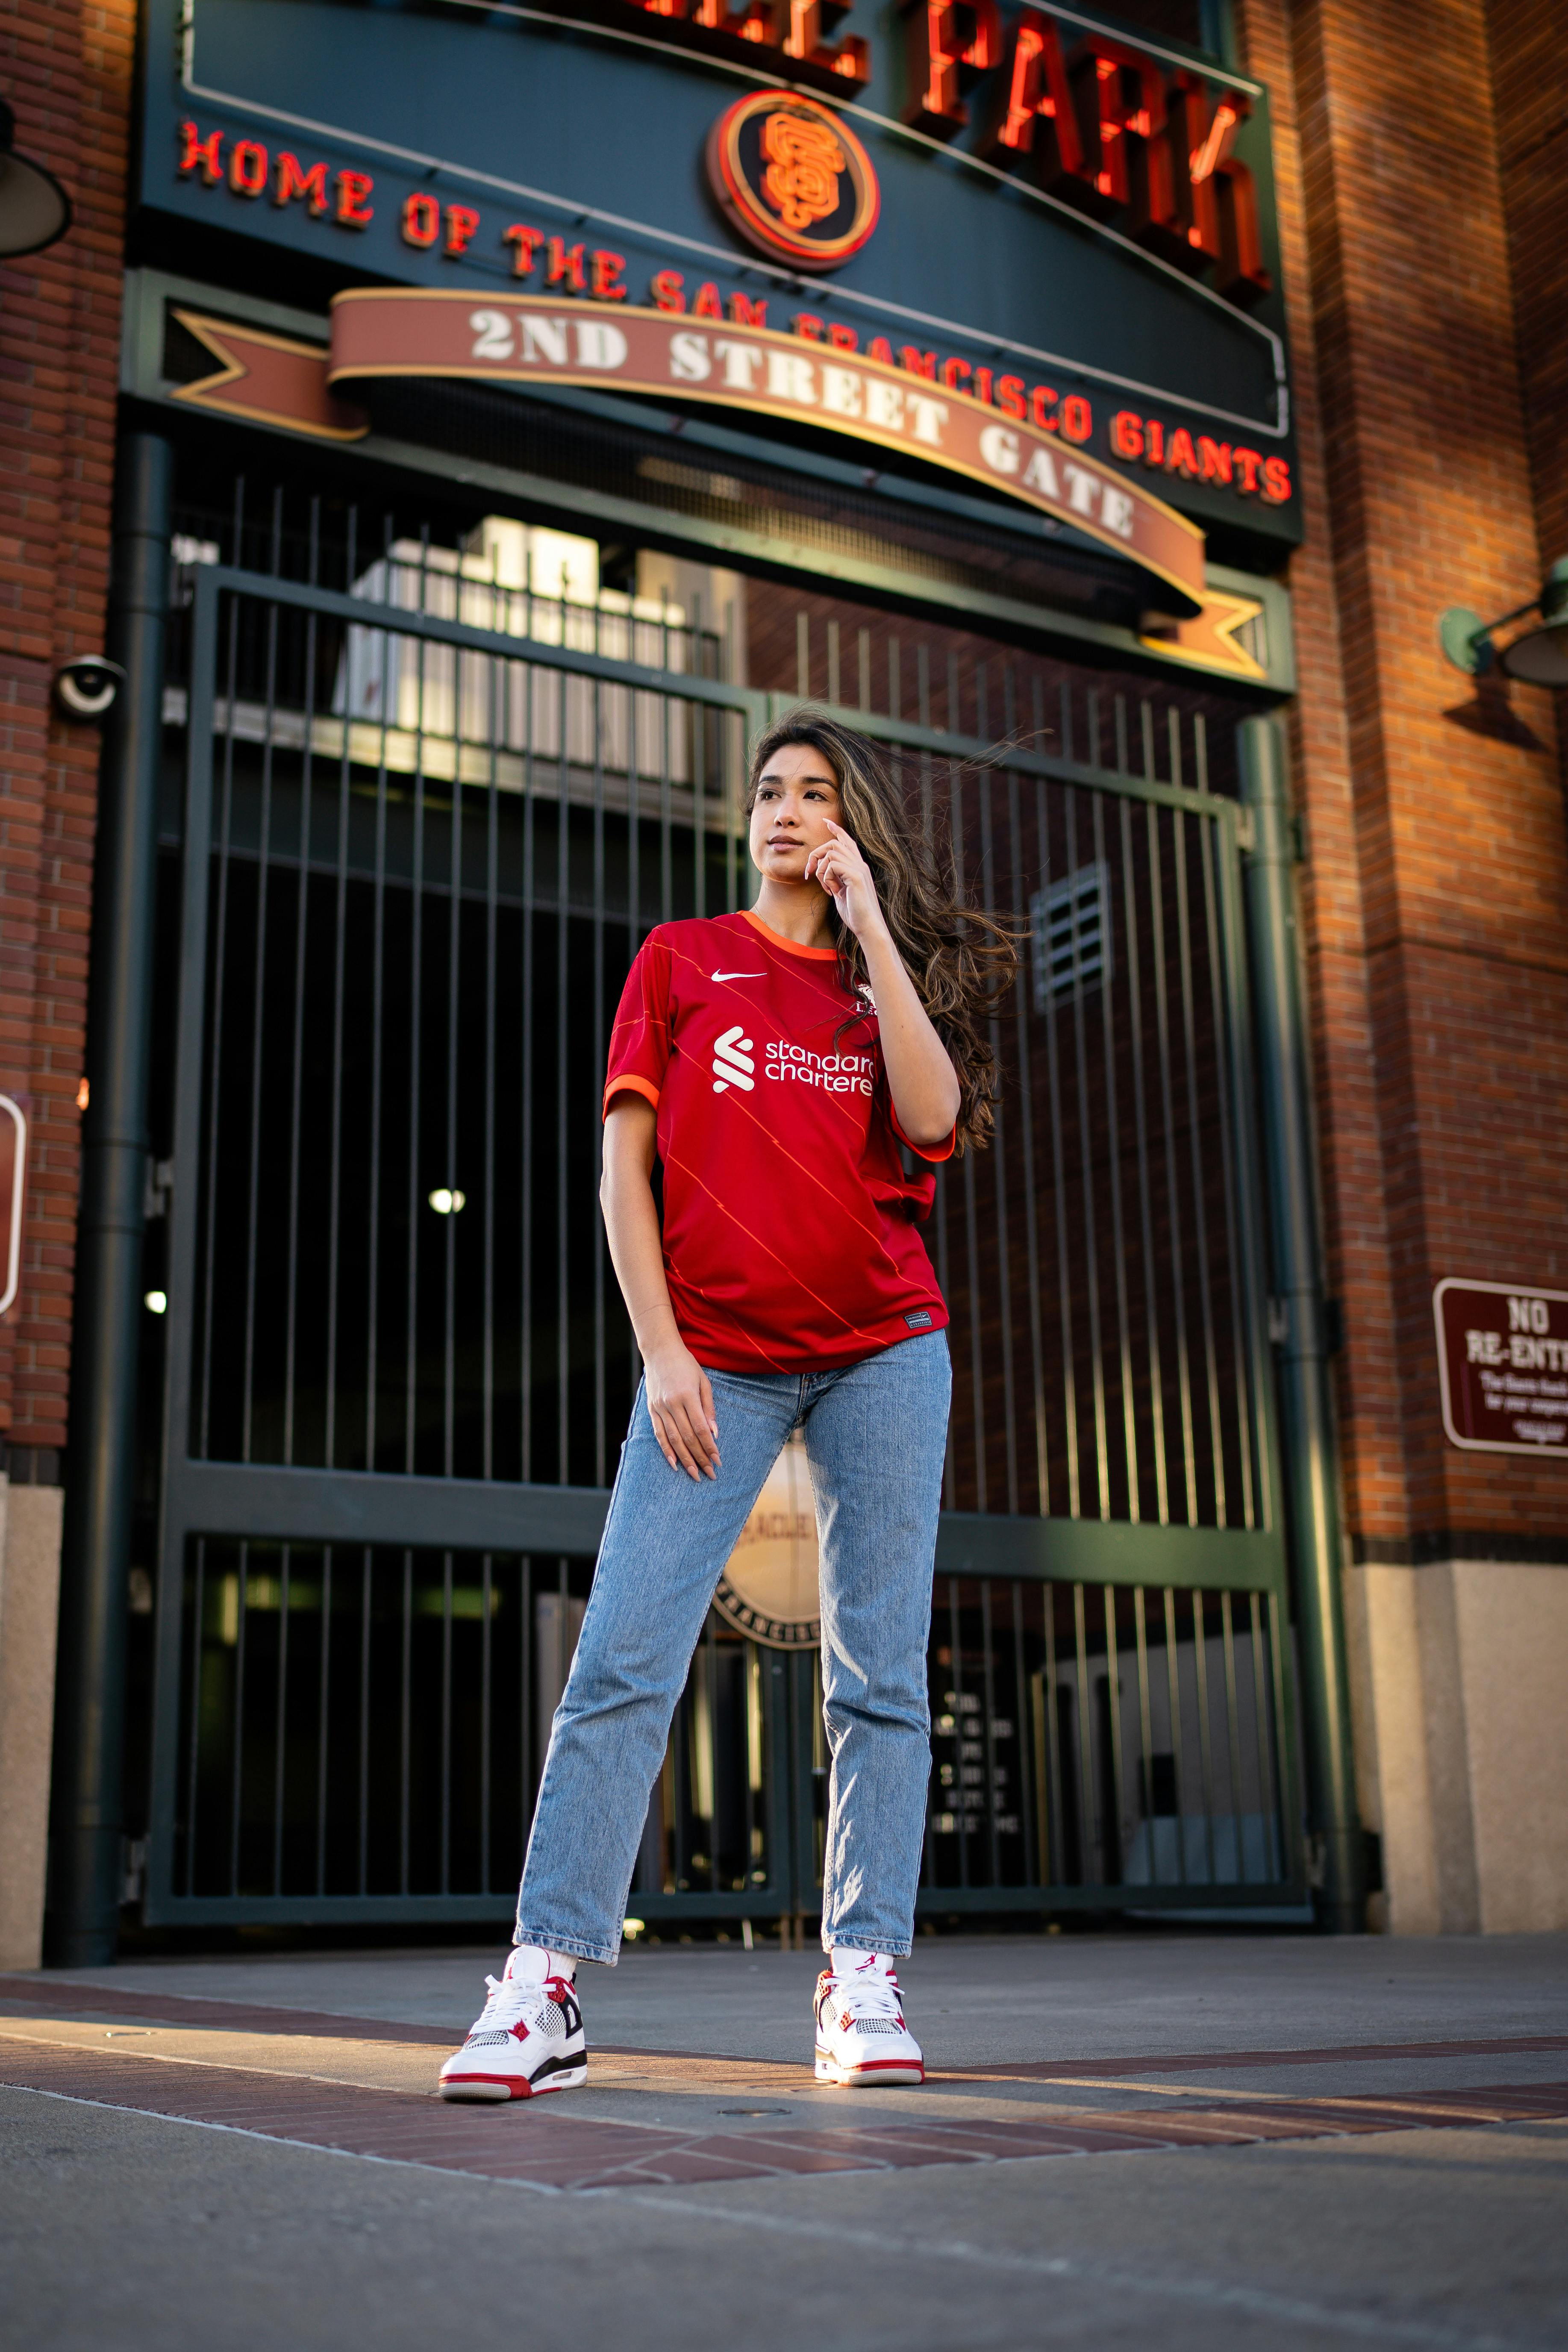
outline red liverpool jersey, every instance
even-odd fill
[[[797,1372],[851,1364],[908,1337],[946,1326],[948,1313],[915,1223],[930,1214],[935,1175],[906,1178],[875,1013],[843,988],[834,950],[796,946],[746,912],[663,924],[650,934],[629,971],[611,1038],[604,1107],[628,1089],[655,1104],[663,1181],[663,1255],[673,1311],[683,1339],[701,1365],[736,1372]],[[953,1150],[952,1139],[920,1156],[940,1161]]]

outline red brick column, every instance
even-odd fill
[[[1568,860],[1551,697],[1499,681],[1475,688],[1442,661],[1436,625],[1449,604],[1499,613],[1527,598],[1541,576],[1484,7],[1471,0],[1434,14],[1410,0],[1315,0],[1293,15],[1300,196],[1309,244],[1297,325],[1316,378],[1328,503],[1295,585],[1311,671],[1302,695],[1303,765],[1311,829],[1310,908],[1329,1122],[1337,1138],[1347,1112],[1346,1022],[1370,1047],[1372,1124],[1355,1102],[1357,1137],[1376,1134],[1377,1160],[1331,1165],[1333,1221],[1351,1328],[1344,1395],[1352,1526],[1361,1535],[1498,1529],[1562,1535],[1568,1507],[1568,1468],[1503,1456],[1463,1455],[1443,1443],[1437,1406],[1429,1292],[1446,1272],[1537,1282],[1568,1279],[1561,1169],[1568,1139]],[[1382,1189],[1391,1315],[1370,1328],[1354,1298],[1366,1204]],[[1331,967],[1353,940],[1358,898],[1363,983],[1348,1003]],[[1338,670],[1318,659],[1337,623]]]
[[[1291,725],[1310,850],[1304,883],[1331,1284],[1343,1300],[1347,1346],[1338,1370],[1356,1678],[1359,1780],[1367,1819],[1384,1833],[1391,1924],[1411,1927],[1562,1926],[1568,1832],[1560,1687],[1568,1651],[1568,1464],[1458,1452],[1442,1434],[1430,1297],[1445,1274],[1568,1288],[1568,856],[1552,698],[1500,678],[1473,685],[1442,660],[1436,624],[1454,604],[1498,614],[1532,594],[1546,558],[1568,551],[1568,470],[1561,424],[1568,372],[1563,200],[1568,194],[1568,94],[1556,10],[1525,0],[1463,0],[1436,12],[1411,0],[1241,0],[1247,65],[1271,87],[1309,538],[1289,569],[1302,683]]]
[[[0,1433],[13,1446],[55,1449],[65,1444],[89,900],[99,741],[95,730],[64,722],[51,710],[50,682],[61,662],[101,649],[107,585],[127,165],[135,16],[129,0],[22,0],[0,26],[0,81],[16,112],[16,146],[52,170],[69,192],[76,215],[68,236],[42,255],[0,263],[0,1087],[24,1104],[31,1131],[21,1296],[0,1328]]]

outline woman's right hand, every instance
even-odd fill
[[[695,1480],[704,1474],[715,1479],[720,1461],[716,1412],[709,1377],[684,1346],[677,1340],[645,1359],[645,1386],[652,1429],[669,1466],[683,1469]]]

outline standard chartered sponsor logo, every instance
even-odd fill
[[[721,1034],[716,1041],[713,1051],[713,1091],[722,1093],[730,1086],[747,1092],[752,1090],[754,1084],[751,1038],[743,1034],[742,1026],[737,1024]]]
[[[784,1040],[767,1044],[765,1077],[781,1082],[791,1081],[835,1094],[850,1093],[868,1097],[874,1092],[875,1058],[868,1053],[849,1051],[820,1055]]]

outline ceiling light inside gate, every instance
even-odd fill
[[[155,1315],[161,1316],[166,1312],[168,1303],[166,1294],[161,1290],[151,1290],[144,1295],[143,1304],[147,1310]]]
[[[466,1206],[466,1195],[460,1189],[437,1188],[428,1194],[428,1204],[437,1213],[445,1216],[458,1213]]]

